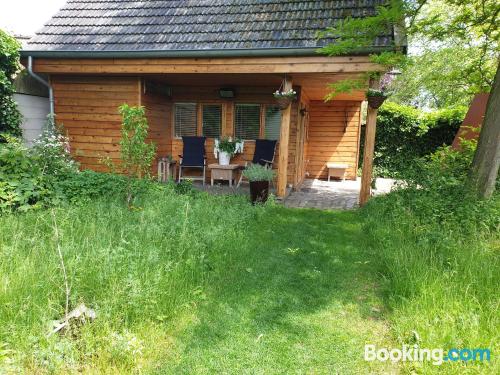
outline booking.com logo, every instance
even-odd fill
[[[446,362],[456,362],[460,361],[464,362],[477,361],[490,361],[491,357],[491,353],[490,349],[484,348],[477,348],[473,349],[465,348],[460,349],[454,348],[447,351],[438,348],[430,349],[413,346],[403,345],[401,349],[397,348],[387,349],[389,348],[381,348],[377,349],[375,345],[365,344],[364,359],[367,361],[389,361],[397,362],[401,361],[418,362],[429,361],[436,365],[441,365]]]

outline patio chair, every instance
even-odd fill
[[[259,164],[267,168],[272,168],[274,161],[277,141],[273,140],[257,139],[255,142],[255,149],[253,158],[251,162],[253,164]],[[243,177],[243,173],[241,173],[237,186],[238,188],[242,181]],[[249,164],[249,160],[245,160],[245,166],[241,168],[244,170]]]
[[[184,179],[197,180],[202,180],[204,186],[205,185],[206,167],[205,144],[206,137],[187,136],[183,136],[183,155],[179,155],[180,160],[179,167],[179,176],[178,180],[179,182]],[[192,175],[188,176],[184,175],[183,168],[197,168],[202,169],[202,177]]]

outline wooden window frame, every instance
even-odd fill
[[[232,125],[233,129],[232,136],[236,138],[236,127],[235,123],[236,119],[236,105],[260,105],[259,126],[259,139],[266,139],[265,137],[266,117],[266,113],[267,107],[275,107],[278,105],[269,103],[241,102],[234,102],[233,105],[233,123]],[[248,142],[255,142],[255,139],[243,139],[243,141]],[[279,138],[278,141],[279,143]]]
[[[220,106],[221,110],[221,123],[220,134],[219,138],[223,136],[224,130],[224,126],[226,118],[226,103],[218,101],[216,102],[211,102],[185,101],[181,101],[177,102],[173,102],[172,105],[172,135],[173,139],[181,140],[183,136],[177,136],[176,131],[175,106],[179,104],[192,104],[196,105],[196,136],[203,136],[203,105],[216,105]],[[207,137],[207,139],[218,139],[211,137]]]

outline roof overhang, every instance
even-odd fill
[[[131,51],[113,50],[105,51],[99,50],[77,51],[67,50],[21,50],[21,57],[31,56],[35,58],[70,58],[81,59],[90,58],[94,59],[99,58],[128,58],[132,59],[137,58],[191,58],[195,58],[204,57],[208,58],[219,57],[275,57],[298,56],[317,56],[320,50],[316,47],[310,48],[282,48],[250,49],[224,49],[218,50],[214,49],[208,50],[147,50]],[[366,55],[394,50],[393,48],[385,47],[371,47],[357,50],[348,54],[351,55]]]

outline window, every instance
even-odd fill
[[[176,103],[174,106],[174,108],[175,137],[190,136],[197,136],[197,105],[194,103]]]
[[[272,140],[279,140],[280,134],[281,116],[281,112],[278,106],[266,106],[265,111],[265,139]]]
[[[235,137],[245,140],[253,140],[259,138],[260,130],[260,114],[261,106],[258,104],[236,104],[235,107],[234,125],[235,133]]]
[[[203,136],[213,138],[219,138],[221,133],[222,115],[222,105],[202,105],[202,126]]]

